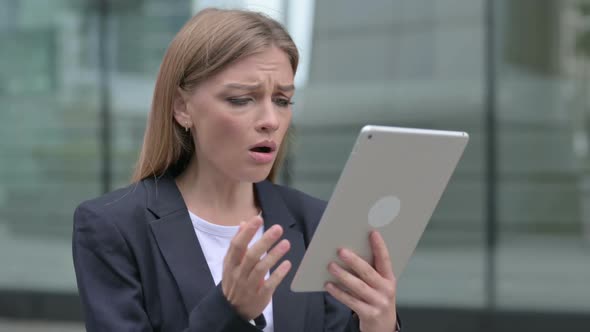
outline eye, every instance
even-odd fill
[[[275,98],[274,97],[273,102],[280,107],[288,107],[289,105],[293,105],[294,103],[288,99],[284,98]]]
[[[226,99],[229,103],[235,106],[243,106],[247,105],[250,101],[254,101],[253,100],[252,98],[239,98],[231,97]]]

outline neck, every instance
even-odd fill
[[[258,214],[258,210],[255,200],[253,183],[233,180],[220,173],[201,166],[193,159],[189,164],[186,170],[176,178],[176,182],[189,210],[210,222],[222,225],[238,225],[242,221],[246,221]]]

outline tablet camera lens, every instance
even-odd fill
[[[369,134],[368,137],[368,139],[372,139],[373,135],[371,134]]]

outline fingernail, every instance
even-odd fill
[[[340,249],[339,252],[339,256],[342,258],[348,258],[350,255],[348,250],[346,249]]]
[[[287,250],[288,243],[286,241],[282,241],[277,245],[280,252],[283,252]]]
[[[338,270],[338,265],[336,263],[332,262],[328,265],[328,270],[331,272],[336,273]]]
[[[272,235],[276,237],[280,236],[282,230],[281,226],[277,225],[274,225],[273,228]]]
[[[290,268],[290,263],[289,261],[285,261],[288,262],[281,266],[281,271],[282,273],[286,273]]]

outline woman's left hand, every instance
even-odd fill
[[[360,331],[365,332],[394,332],[396,327],[396,280],[393,272],[387,247],[382,237],[376,230],[370,233],[370,240],[374,261],[374,267],[349,249],[340,249],[338,253],[341,260],[354,274],[347,271],[334,262],[329,263],[328,269],[335,278],[336,284],[330,282],[326,284],[326,289],[331,295],[354,311],[358,315],[360,322]]]

